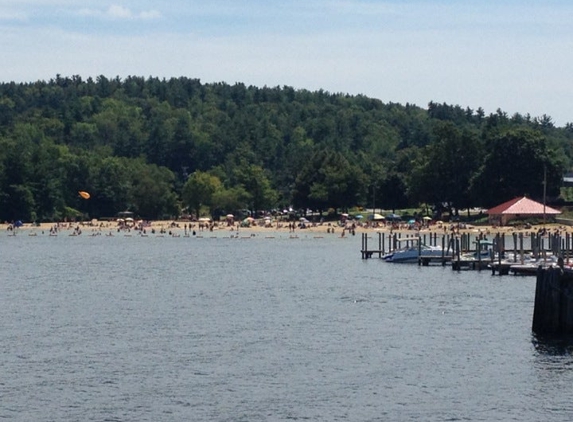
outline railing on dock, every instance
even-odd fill
[[[493,273],[504,274],[509,273],[509,265],[502,262],[507,258],[512,258],[515,263],[522,263],[525,255],[530,254],[534,259],[538,259],[549,254],[563,258],[568,263],[573,254],[573,235],[569,233],[543,233],[539,232],[499,233],[489,237],[470,233],[455,234],[445,233],[406,233],[400,232],[392,233],[379,232],[375,233],[362,233],[361,259],[368,259],[377,255],[380,259],[398,249],[416,245],[441,246],[444,253],[443,260],[426,258],[420,253],[419,265],[428,265],[431,261],[451,262],[453,270],[474,269],[479,270],[490,267]],[[488,243],[491,247],[489,255],[484,257],[481,253],[484,242]],[[376,246],[370,250],[369,240],[373,241]],[[475,254],[475,259],[467,259],[468,254]]]
[[[368,249],[368,240],[373,238],[372,234],[368,233],[362,233],[362,247],[361,251],[363,260],[364,259],[372,258],[374,254],[381,258],[385,255],[403,247],[410,247],[419,243],[434,246],[442,245],[442,247],[450,242],[450,235],[442,236],[435,233],[420,236],[414,234],[392,233],[385,233],[379,232],[374,234],[376,234],[378,247],[375,249]]]

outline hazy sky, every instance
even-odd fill
[[[29,82],[63,76],[138,76],[199,78],[203,82],[238,82],[258,86],[291,86],[295,88],[366,95],[387,102],[410,103],[426,107],[429,101],[444,102],[474,109],[481,106],[488,114],[499,108],[511,115],[516,112],[534,117],[548,114],[559,127],[573,120],[573,1],[531,1],[365,0],[213,0],[209,1],[175,0],[76,1],[72,0],[0,0],[0,81]]]

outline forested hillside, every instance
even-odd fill
[[[163,79],[136,77],[109,79],[101,75],[94,80],[59,76],[52,80],[24,84],[8,83],[0,84],[0,219],[35,221],[110,217],[125,209],[150,219],[178,216],[183,212],[230,212],[241,209],[257,210],[289,207],[323,210],[375,205],[389,209],[425,204],[450,208],[485,207],[525,194],[537,200],[542,197],[544,172],[547,176],[547,195],[558,197],[563,173],[573,166],[573,125],[555,128],[549,116],[508,115],[500,110],[492,114],[451,105],[430,103],[427,108],[389,103],[362,96],[296,90],[290,87],[257,87],[226,83],[202,84],[199,80],[186,78]],[[78,190],[91,193],[89,201],[79,196]]]

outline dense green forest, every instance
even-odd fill
[[[264,210],[289,207],[336,212],[356,206],[396,209],[426,205],[436,210],[491,206],[523,194],[539,200],[543,194],[545,176],[547,196],[558,199],[563,174],[573,166],[573,124],[556,127],[549,116],[508,115],[501,110],[491,114],[454,105],[431,103],[424,108],[409,104],[386,103],[367,97],[280,87],[260,87],[221,83],[207,84],[185,77],[168,79],[129,77],[124,79],[65,77],[57,76],[54,80],[29,83],[4,83],[0,85],[0,220],[57,221],[62,219],[111,217],[126,209],[148,219],[177,217],[183,213],[225,213],[243,209]],[[92,198],[84,200],[77,191],[88,191]]]

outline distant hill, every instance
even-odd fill
[[[260,87],[221,83],[207,84],[186,77],[167,79],[135,77],[109,79],[103,76],[92,79],[59,76],[49,81],[0,84],[0,218],[35,220],[109,216],[127,208],[150,218],[178,215],[183,207],[209,211],[239,208],[282,208],[288,206],[323,210],[375,205],[390,209],[425,203],[435,207],[458,208],[493,203],[515,193],[539,196],[543,170],[549,174],[547,189],[557,197],[563,172],[572,168],[573,126],[555,127],[550,117],[510,116],[500,110],[486,116],[483,110],[430,102],[426,109],[408,104],[385,103],[372,98],[319,91],[296,90],[290,87]],[[208,174],[214,190],[208,196],[186,188],[192,174]],[[92,193],[88,201],[77,196],[79,190]]]

